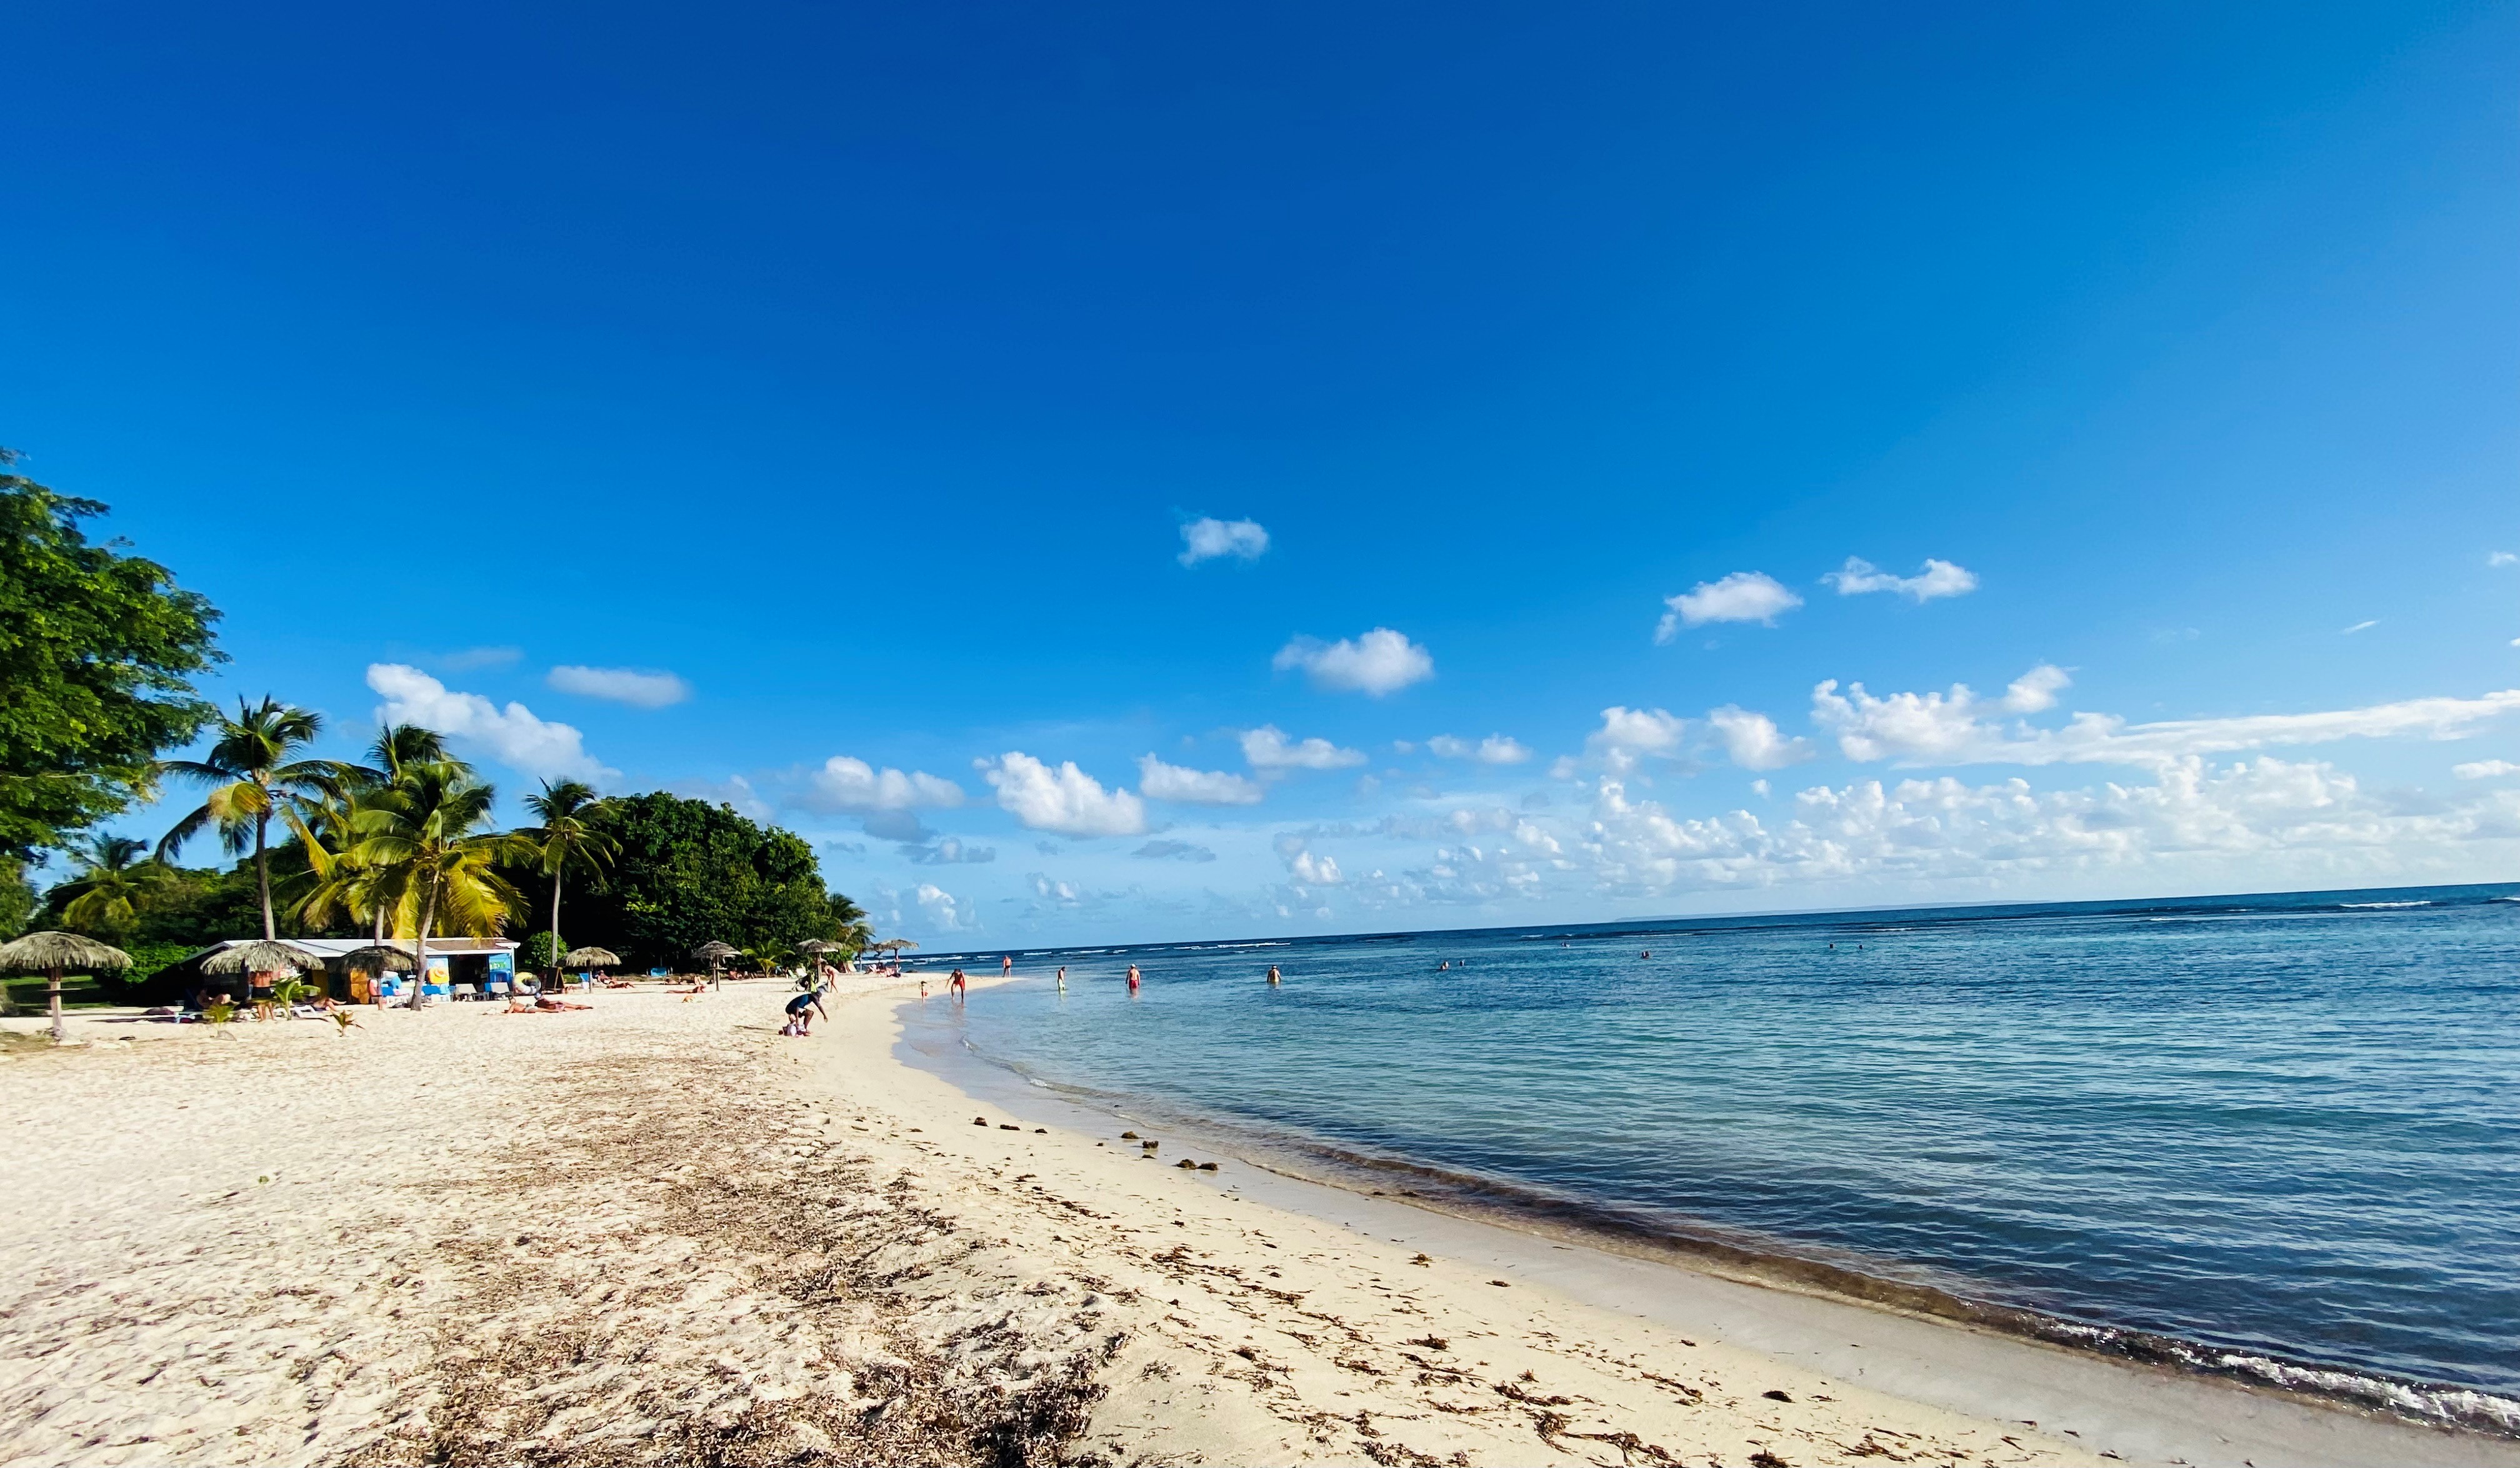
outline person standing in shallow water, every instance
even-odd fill
[[[1267,971],[1267,983],[1273,987],[1281,985],[1281,974],[1278,965],[1272,964]]]
[[[1012,964],[1011,955],[1002,956],[1002,979],[1011,977]]]
[[[964,971],[957,967],[950,974],[949,987],[958,1001],[967,995],[968,981]]]
[[[1063,994],[1066,986],[1065,975],[1065,968],[1062,964],[1057,971],[1057,992]]]
[[[1135,994],[1139,991],[1141,982],[1140,968],[1133,962],[1127,969],[1127,985],[1130,993]]]

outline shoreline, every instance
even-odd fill
[[[2226,1346],[1974,1299],[1960,1290],[1900,1279],[1854,1254],[1835,1264],[1816,1248],[1795,1249],[1701,1222],[1629,1221],[1612,1209],[1551,1195],[1528,1184],[1462,1174],[1394,1154],[1381,1155],[1282,1130],[1277,1133],[1174,1108],[1158,1097],[1136,1097],[1064,1085],[966,1047],[954,1058],[920,1052],[961,1084],[1025,1102],[1052,1098],[1081,1114],[1151,1119],[1288,1179],[1366,1196],[1388,1197],[1427,1211],[1759,1287],[1971,1328],[2054,1349],[2282,1394],[2309,1405],[2375,1416],[2407,1425],[2520,1442],[2520,1401],[2478,1388],[2409,1379],[2254,1346]]]
[[[1546,1280],[1583,1303],[1746,1343],[1781,1358],[1896,1382],[1902,1393],[1946,1408],[2019,1424],[2028,1418],[2137,1462],[2520,1463],[2520,1440],[2476,1421],[2452,1421],[2199,1362],[2194,1344],[2115,1331],[2133,1351],[2069,1336],[2084,1326],[1789,1257],[1639,1231],[1634,1236],[1457,1194],[1371,1187],[1377,1165],[1422,1185],[1444,1175],[1417,1164],[1356,1156],[1346,1174],[1324,1159],[1225,1123],[1178,1112],[1159,1100],[1076,1092],[957,1045],[950,1055],[913,1045],[905,1006],[897,1004],[895,1061],[933,1074],[976,1102],[995,1103],[1026,1120],[1085,1131],[1113,1120],[1164,1127],[1242,1164],[1240,1194],[1296,1214]],[[2276,1368],[2327,1369],[2279,1359]]]

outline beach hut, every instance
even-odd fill
[[[348,1001],[354,1003],[382,1002],[382,986],[376,981],[387,972],[412,973],[418,965],[410,953],[389,943],[365,945],[340,955],[338,961],[347,977]]]
[[[131,956],[119,949],[80,935],[43,929],[0,946],[0,973],[45,973],[48,979],[48,1001],[52,1037],[57,1045],[67,1041],[61,1003],[61,983],[66,972],[119,972],[132,965]]]

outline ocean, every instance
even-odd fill
[[[1202,1122],[1361,1184],[1547,1221],[2072,1342],[2513,1431],[2520,1418],[2520,885],[1670,920],[1015,953],[1019,984],[911,1006],[910,1049],[980,1062],[1071,1097]],[[997,952],[922,957],[995,973]],[[1134,1000],[1121,979],[1131,961],[1146,975]]]

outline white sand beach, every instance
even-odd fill
[[[1842,1304],[1752,1287],[1268,1175],[1155,1134],[1153,1153],[1110,1129],[1009,1115],[892,1055],[907,980],[852,979],[809,1040],[777,1035],[782,988],[751,982],[688,1001],[652,991],[600,994],[590,1011],[515,1017],[471,1004],[377,1015],[343,1035],[316,1022],[233,1025],[229,1035],[79,1016],[70,1049],[16,1049],[0,1061],[0,1091],[17,1126],[0,1174],[17,1224],[0,1248],[0,1464],[540,1462],[1676,1463],[2516,1462],[2520,1446],[2410,1427]]]

